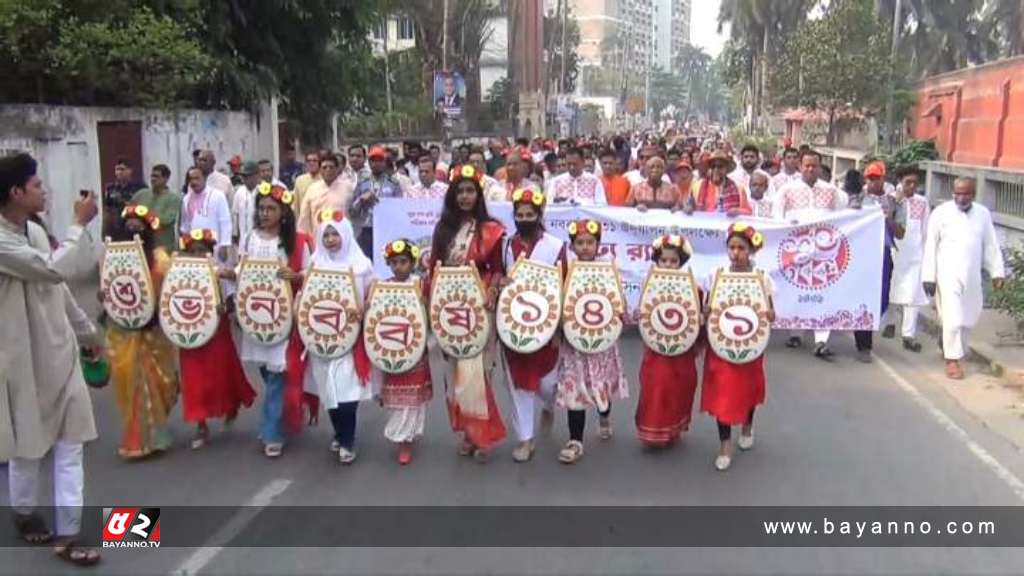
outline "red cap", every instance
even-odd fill
[[[237,166],[241,165],[242,161],[242,159],[239,155],[235,155],[229,160],[228,164],[230,165]]]
[[[388,153],[382,146],[378,146],[371,147],[367,156],[370,159],[387,159]]]
[[[870,178],[874,177],[879,178],[884,178],[886,174],[885,164],[880,161],[874,161],[867,165],[864,174],[865,178]]]

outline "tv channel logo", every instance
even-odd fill
[[[113,508],[104,508],[104,519],[102,541],[102,548],[159,548],[161,543],[160,530],[160,508],[126,507],[117,507]]]

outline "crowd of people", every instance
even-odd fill
[[[510,391],[517,463],[532,459],[539,410],[540,430],[550,430],[555,407],[567,410],[568,438],[557,459],[569,465],[582,459],[586,410],[597,410],[599,438],[612,438],[611,404],[629,395],[629,381],[617,346],[596,354],[581,353],[558,339],[527,355],[494,342],[475,358],[423,357],[413,369],[401,374],[377,374],[359,346],[335,360],[306,356],[297,334],[277,344],[263,344],[239,332],[232,296],[241,257],[279,260],[279,277],[299,292],[310,269],[351,270],[362,301],[369,300],[377,280],[430,284],[433,266],[475,265],[486,288],[487,309],[492,311],[514,261],[521,257],[565,268],[570,261],[600,261],[601,223],[589,219],[570,224],[568,243],[545,231],[544,208],[557,204],[628,206],[642,211],[719,212],[736,219],[727,231],[728,272],[761,272],[770,298],[775,286],[754,260],[764,241],[758,221],[804,222],[831,211],[879,206],[885,217],[882,313],[893,303],[903,310],[899,332],[905,349],[920,352],[916,329],[918,311],[936,297],[943,325],[942,346],[949,378],[961,378],[966,334],[980,313],[983,267],[999,286],[1005,271],[988,209],[974,202],[974,182],[958,179],[953,199],[930,212],[916,168],[889,175],[880,161],[846,173],[837,188],[814,149],[786,146],[777,157],[767,157],[753,144],[734,149],[725,139],[650,135],[553,141],[491,139],[485,148],[463,143],[445,154],[441,146],[406,141],[400,150],[355,144],[343,151],[307,151],[304,166],[289,160],[276,179],[271,163],[232,158],[228,173],[218,172],[213,152],[199,149],[178,193],[167,165],[153,165],[148,188],[135,183],[129,163],[120,159],[102,198],[102,234],[117,241],[140,237],[154,283],[158,285],[176,252],[214,259],[224,298],[218,332],[204,347],[175,349],[154,320],[138,330],[93,326],[64,283],[71,265],[92,255],[94,244],[86,228],[99,212],[95,198],[85,195],[75,203],[75,224],[61,242],[48,236],[39,216],[47,204],[35,161],[25,153],[0,160],[0,304],[8,321],[0,332],[0,369],[10,402],[10,413],[0,413],[0,452],[9,459],[11,499],[19,532],[30,543],[49,541],[53,536],[35,512],[40,459],[54,451],[60,553],[74,563],[95,563],[99,554],[76,543],[82,500],[82,444],[96,437],[90,400],[79,365],[81,344],[87,360],[109,357],[112,387],[122,421],[119,451],[124,458],[141,458],[172,446],[167,421],[180,395],[183,420],[196,427],[189,446],[199,450],[211,441],[209,419],[231,421],[260,398],[258,434],[268,458],[281,457],[286,441],[326,409],[334,430],[330,448],[342,464],[353,464],[359,403],[377,399],[389,414],[383,435],[395,445],[398,463],[410,464],[433,394],[430,361],[445,374],[444,391],[451,428],[460,435],[459,453],[484,463],[508,434],[491,385],[499,365]],[[700,409],[716,419],[721,444],[713,465],[724,472],[732,463],[731,427],[740,426],[739,449],[754,448],[753,417],[766,392],[763,356],[746,365],[727,362],[699,344],[683,355],[668,357],[646,348],[638,377],[639,399],[635,420],[639,440],[653,446],[672,446],[689,427],[697,388],[702,388]],[[370,258],[374,244],[373,211],[380,198],[436,199],[443,207],[427,262],[408,238],[381,238],[392,277],[375,279]],[[699,256],[684,236],[669,234],[652,239],[653,267],[682,269]],[[487,210],[492,202],[512,202],[516,230],[507,230]],[[813,356],[831,362],[828,331],[814,332]],[[871,362],[872,331],[854,333],[859,360]],[[895,316],[890,312],[882,335],[896,336]],[[786,346],[803,347],[803,334],[790,333]],[[701,291],[706,298],[711,279],[702,278]]]

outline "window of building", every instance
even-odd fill
[[[378,22],[373,26],[372,31],[373,38],[380,40],[384,39],[385,34],[385,30],[386,22]]]
[[[410,40],[415,38],[415,32],[414,21],[409,17],[401,17],[398,22],[398,38],[401,40]]]

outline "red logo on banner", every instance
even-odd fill
[[[827,288],[837,282],[844,274],[851,260],[850,243],[844,234],[833,226],[826,223],[820,223],[793,230],[781,243],[778,252],[778,261],[784,277],[796,287],[808,290],[819,290]]]
[[[161,540],[160,531],[160,508],[120,507],[116,508],[105,508],[102,540],[104,548],[159,548]]]

